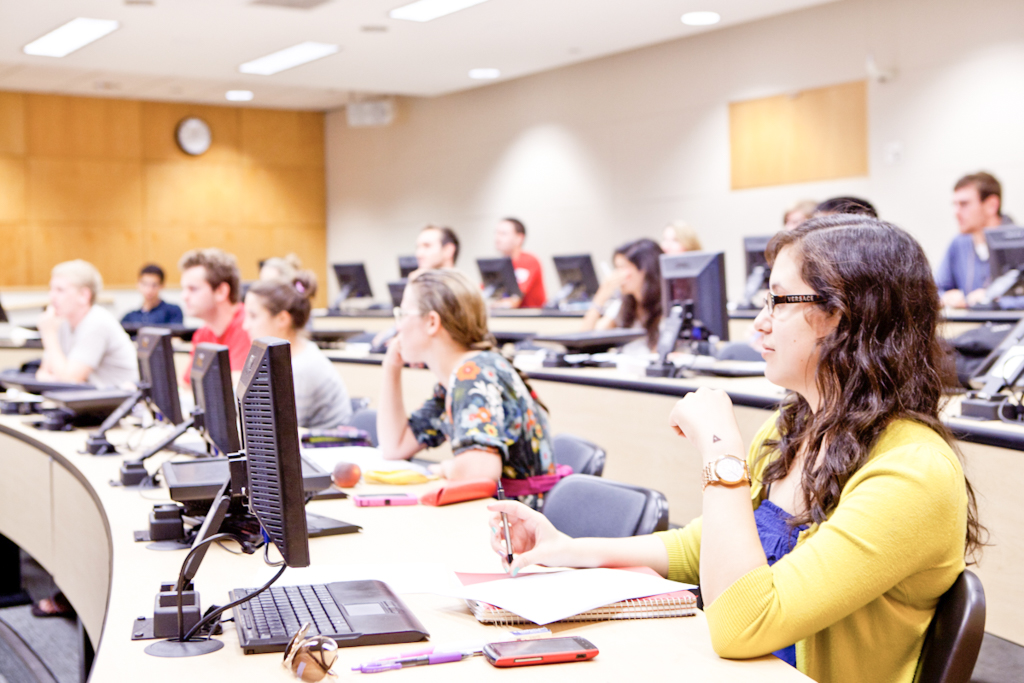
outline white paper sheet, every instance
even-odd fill
[[[695,586],[635,572],[610,569],[582,569],[562,572],[522,575],[518,577],[464,586],[457,596],[478,600],[503,608],[539,625],[549,624],[586,611],[624,600],[640,598],[693,588]]]
[[[362,472],[378,471],[412,470],[425,475],[430,474],[422,466],[403,460],[384,460],[378,448],[351,446],[349,447],[310,448],[301,449],[302,455],[315,463],[329,473],[333,471],[335,465],[339,462],[347,462],[357,464]]]

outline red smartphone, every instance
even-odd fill
[[[412,494],[404,493],[382,493],[380,494],[357,494],[353,496],[353,500],[356,506],[397,506],[414,505],[418,504],[418,498]]]
[[[509,667],[588,660],[597,656],[599,651],[591,642],[581,637],[564,637],[530,640],[490,643],[484,646],[483,653],[489,663],[497,667]]]

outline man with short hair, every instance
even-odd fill
[[[962,308],[981,302],[990,279],[987,244],[984,231],[1006,224],[1012,224],[1012,220],[1002,213],[1001,185],[994,176],[985,171],[963,176],[954,187],[953,205],[960,232],[952,241],[936,273],[936,281],[944,306]]]
[[[251,346],[251,340],[243,328],[244,306],[239,302],[240,276],[236,258],[232,255],[215,248],[190,250],[180,260],[182,299],[187,314],[200,319],[206,324],[193,335],[189,364],[183,376],[184,383],[190,383],[191,364],[198,344],[206,342],[229,346],[230,366],[233,372],[241,371]]]
[[[52,270],[49,295],[49,305],[37,324],[44,350],[43,357],[37,376],[40,380],[79,383],[90,383],[101,388],[121,386],[139,380],[136,350],[129,337],[113,315],[95,302],[102,287],[102,278],[94,266],[83,260],[74,260],[57,264]]]
[[[546,300],[541,264],[536,257],[522,250],[526,235],[525,225],[518,219],[509,217],[500,221],[495,232],[495,246],[498,252],[512,259],[517,282],[522,293],[522,297],[511,297],[494,303],[499,306],[514,308],[541,308]]]
[[[183,323],[183,315],[179,306],[165,302],[160,295],[165,282],[164,270],[155,264],[149,264],[142,268],[138,277],[137,288],[143,297],[143,303],[141,309],[128,312],[122,319],[122,323],[128,323],[154,325],[179,324]]]
[[[428,225],[421,230],[416,242],[415,255],[419,266],[418,270],[445,269],[453,269],[458,257],[460,244],[457,236],[451,228],[442,226]]]

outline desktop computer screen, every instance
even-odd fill
[[[358,263],[332,264],[339,286],[339,294],[335,303],[339,304],[350,298],[373,297],[364,264]]]
[[[768,235],[761,236],[748,236],[743,238],[744,245],[746,276],[743,296],[738,302],[738,307],[745,309],[757,309],[761,303],[757,299],[757,293],[768,288],[770,273],[770,269],[765,256],[765,251],[772,236]]]
[[[408,278],[411,273],[419,268],[417,257],[413,256],[399,256],[398,261],[400,273],[400,278],[403,279]]]
[[[511,258],[507,257],[485,259],[477,259],[478,267],[483,281],[484,289],[482,293],[485,299],[497,299],[514,296],[521,297],[522,295],[517,282]]]
[[[197,345],[192,367],[191,382],[196,406],[202,411],[203,416],[202,421],[206,436],[222,455],[238,452],[241,448],[230,367],[229,346],[210,343],[202,343]]]
[[[566,255],[553,257],[562,287],[550,303],[556,306],[561,303],[589,302],[596,293],[599,285],[591,256],[587,253],[578,255]]]
[[[244,447],[247,459],[249,507],[270,539],[278,549],[288,566],[304,567],[310,564],[298,428],[292,370],[290,343],[280,339],[265,337],[254,341],[244,365],[237,392],[240,409]]]
[[[407,284],[407,280],[404,279],[399,281],[392,281],[387,283],[388,285],[389,293],[393,306],[400,307],[404,294],[405,288]]]
[[[2,305],[2,303],[0,303],[0,323],[5,323],[9,322],[8,318],[4,309]]]
[[[139,330],[137,341],[139,366],[142,381],[150,386],[150,398],[164,419],[175,425],[181,424],[184,420],[182,413],[174,364],[171,331],[163,328],[146,327]]]
[[[990,254],[989,261],[990,276],[992,281],[1012,269],[1024,270],[1024,227],[1011,226],[1009,227],[986,230],[985,235]]]
[[[723,252],[687,252],[680,254],[663,254],[660,258],[662,282],[663,311],[671,311],[673,304],[691,300],[694,304],[694,318],[702,324],[708,335],[714,335],[724,341],[729,340],[728,317],[725,290],[725,257]]]

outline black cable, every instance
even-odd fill
[[[183,613],[183,604],[184,574],[189,562],[197,551],[204,546],[213,542],[217,542],[228,539],[236,541],[244,548],[246,547],[245,542],[232,534],[224,533],[218,533],[207,538],[192,547],[181,566],[177,583],[177,619],[179,642],[185,642],[184,634]]]
[[[187,642],[204,627],[216,619],[226,611],[251,600],[267,590],[282,576],[288,565],[282,564],[281,568],[264,586],[252,593],[247,594],[246,596],[214,611],[207,615],[200,621],[183,637],[182,642]]]

